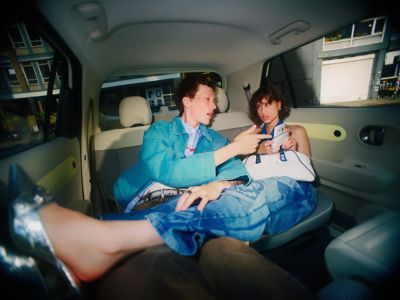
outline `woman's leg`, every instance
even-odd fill
[[[44,207],[40,210],[40,217],[58,258],[64,262],[76,277],[79,281],[91,281],[101,276],[113,266],[118,261],[127,255],[155,245],[161,245],[163,241],[148,220],[128,221],[115,221],[111,222],[98,220],[68,209],[63,208],[55,204],[51,204]]]

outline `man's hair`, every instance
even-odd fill
[[[283,120],[290,115],[290,108],[286,105],[285,101],[284,96],[281,90],[278,86],[274,84],[269,83],[264,86],[261,86],[258,90],[254,92],[249,103],[248,112],[249,117],[252,122],[257,125],[261,125],[263,122],[258,114],[257,107],[264,97],[269,103],[273,101],[281,102],[281,108],[279,112],[279,120]]]
[[[183,113],[184,109],[182,100],[185,97],[193,98],[197,92],[200,84],[205,85],[213,89],[214,93],[216,88],[216,84],[209,75],[205,74],[189,74],[182,80],[178,89],[175,94],[175,102],[179,110],[180,117]]]

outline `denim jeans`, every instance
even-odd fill
[[[285,231],[298,223],[312,212],[316,205],[316,192],[310,183],[296,181],[288,177],[277,177],[254,181],[247,185],[241,185],[225,189],[218,200],[209,202],[202,211],[198,211],[195,205],[184,211],[175,212],[175,208],[178,196],[165,203],[147,210],[135,211],[131,213],[102,215],[101,220],[131,220],[148,219],[168,246],[182,255],[194,255],[207,239],[222,236],[228,236],[245,241],[254,241],[260,238],[262,234],[275,234]]]

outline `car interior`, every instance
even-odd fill
[[[186,299],[263,298],[267,295],[277,299],[289,297],[327,299],[379,299],[400,291],[400,162],[397,156],[400,149],[400,30],[397,14],[389,3],[357,0],[345,1],[236,0],[194,1],[120,0],[18,1],[2,11],[0,47],[0,172],[1,236],[7,229],[5,216],[10,193],[10,168],[18,164],[34,183],[47,189],[59,205],[96,217],[104,213],[123,213],[113,196],[113,185],[118,176],[137,161],[145,132],[155,122],[170,120],[179,114],[174,99],[176,89],[183,78],[192,73],[207,74],[215,79],[217,108],[210,127],[230,140],[253,125],[248,115],[248,102],[254,90],[270,81],[280,86],[291,109],[286,124],[304,126],[310,139],[313,166],[317,176],[313,184],[317,191],[317,205],[312,214],[287,231],[274,235],[263,235],[259,240],[217,249],[226,254],[214,260],[205,258],[216,246],[211,243],[195,258],[180,257],[164,248],[133,255],[124,260],[104,278],[89,285],[81,297],[86,299],[169,298]],[[204,279],[193,271],[186,286],[180,285],[181,278],[163,266],[172,257],[189,270],[196,270],[196,265],[215,271],[212,281],[219,285],[217,295],[200,290],[196,296],[187,293],[192,288],[194,293]],[[12,299],[30,296],[36,299],[56,299],[51,289],[38,292],[32,283],[20,282],[12,276],[3,260],[0,270],[2,284]],[[242,251],[253,251],[265,259],[265,264],[255,269],[238,261],[252,260],[245,255],[228,257]],[[2,237],[0,250],[6,258],[7,240]],[[52,286],[52,274],[44,274],[46,285]],[[225,276],[231,279],[225,287],[219,280]],[[234,275],[248,279],[242,290],[238,288],[243,281]],[[230,263],[234,271],[228,276]]]

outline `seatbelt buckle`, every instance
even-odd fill
[[[279,153],[280,161],[284,162],[282,161],[287,161],[287,158],[285,154],[285,150],[281,147],[283,146],[281,144],[279,151]]]

